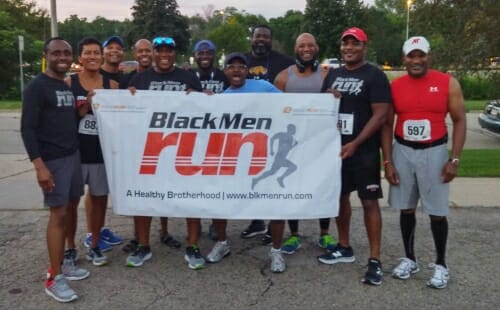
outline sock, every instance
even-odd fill
[[[405,252],[406,257],[416,262],[414,251],[414,239],[416,223],[416,217],[414,213],[406,213],[400,212],[400,225],[401,231]]]
[[[431,228],[437,253],[436,264],[444,266],[446,269],[445,259],[446,245],[447,241],[448,229],[448,223],[446,217],[441,217],[433,219],[431,218]]]
[[[288,220],[289,230],[290,228],[291,235],[297,235],[298,233],[298,220]]]
[[[326,230],[326,232],[329,228],[330,222],[330,218],[322,218],[320,219],[319,220],[320,229],[322,230]]]
[[[276,249],[273,247],[271,247],[271,252],[281,252],[280,248]]]

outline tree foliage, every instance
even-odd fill
[[[182,52],[188,49],[190,41],[190,34],[188,30],[188,18],[180,14],[176,0],[136,0],[132,8],[132,14],[133,18],[132,23],[133,26],[132,33],[135,38],[147,38],[151,39],[158,36],[168,36],[175,39],[178,50]]]

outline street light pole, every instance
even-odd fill
[[[412,2],[411,0],[407,0],[407,12],[406,29],[406,40],[408,40],[409,36],[409,17],[410,9]]]
[[[57,37],[58,35],[57,13],[56,6],[56,0],[51,0],[50,4],[51,14],[51,37]]]

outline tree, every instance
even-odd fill
[[[135,3],[132,7],[132,14],[133,18],[132,22],[133,28],[132,32],[136,39],[141,38],[153,38],[159,36],[168,36],[173,38],[176,42],[176,46],[180,52],[186,52],[190,44],[190,34],[188,31],[188,18],[180,14],[176,0],[135,0]]]
[[[41,71],[40,64],[44,35],[44,26],[47,21],[47,12],[37,8],[34,2],[28,2],[21,0],[0,0],[0,25],[2,25],[0,32],[0,52],[2,56],[0,59],[0,66],[2,69],[0,72],[0,99],[9,99],[20,98],[20,91],[19,87],[20,83],[18,55],[18,35],[24,36],[23,69],[24,75],[23,79],[27,80]]]
[[[270,19],[270,25],[273,31],[273,39],[282,43],[284,53],[290,55],[294,55],[295,40],[302,31],[302,26],[304,18],[303,12],[290,10],[285,13],[285,16]]]
[[[249,46],[247,39],[246,41],[247,34],[246,27],[233,20],[216,28],[208,33],[208,38],[214,42],[218,48],[218,55],[223,53],[227,54],[238,51],[240,52],[248,50]]]

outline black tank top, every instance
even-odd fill
[[[104,162],[97,132],[97,125],[91,109],[86,116],[79,118],[78,131],[78,135],[80,147],[81,161],[83,163],[102,163]],[[88,91],[83,88],[79,80],[78,74],[73,74],[71,77],[71,89],[78,103],[81,100],[86,100]],[[110,79],[104,76],[103,77],[103,89],[110,89]]]

